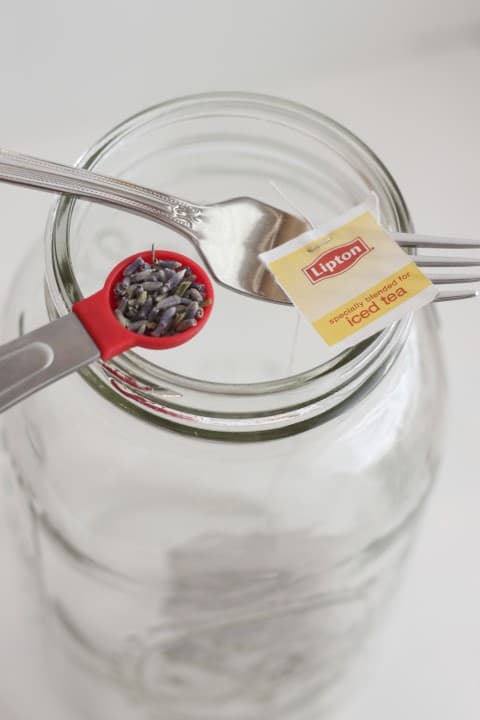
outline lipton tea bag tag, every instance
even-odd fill
[[[327,346],[339,352],[377,333],[395,321],[415,311],[435,298],[437,289],[415,264],[412,257],[404,251],[378,222],[378,199],[372,192],[366,201],[343,214],[259,256],[272,273],[276,281],[298,309],[306,318]]]

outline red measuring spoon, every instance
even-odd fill
[[[152,249],[130,256],[118,264],[107,277],[103,288],[93,295],[74,304],[71,309],[81,321],[84,327],[92,337],[100,352],[102,359],[107,360],[123,352],[136,346],[156,350],[172,348],[180,345],[192,339],[204,326],[210,315],[214,296],[212,284],[206,272],[196,263],[187,257],[178,253],[166,251],[155,251],[155,259],[181,262],[183,266],[190,267],[196,277],[196,281],[205,285],[206,291],[206,299],[211,301],[209,306],[205,307],[203,317],[198,320],[196,326],[174,335],[159,337],[140,335],[123,327],[115,316],[114,311],[117,306],[117,299],[114,293],[115,286],[122,279],[124,270],[135,260],[140,257],[147,262],[152,261]]]
[[[90,296],[74,304],[71,313],[0,347],[0,413],[4,410],[45,386],[99,359],[108,360],[136,346],[156,350],[173,348],[191,340],[205,325],[211,314],[214,297],[213,287],[209,277],[203,268],[186,256],[170,251],[155,251],[155,259],[180,262],[183,267],[189,267],[196,277],[195,282],[205,285],[205,300],[209,303],[204,308],[203,316],[197,320],[197,325],[172,335],[156,337],[141,335],[122,326],[115,314],[118,302],[114,290],[117,283],[122,279],[124,271],[138,257],[148,262],[152,260],[152,249],[128,257],[118,264],[108,276],[102,289]]]

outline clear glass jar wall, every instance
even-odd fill
[[[190,345],[163,353],[132,353],[67,378],[7,412],[5,440],[17,472],[17,494],[43,602],[61,651],[69,660],[61,665],[77,708],[90,717],[140,720],[163,716],[173,719],[306,720],[323,717],[333,690],[345,688],[351,668],[363,658],[365,643],[392,592],[437,468],[441,433],[443,378],[434,312],[430,308],[337,358],[322,363],[315,337],[291,309],[253,300],[218,288],[216,310],[207,328]],[[271,181],[314,222],[336,214],[362,200],[371,188],[379,195],[383,223],[392,229],[408,230],[410,223],[403,199],[383,165],[358,139],[320,114],[278,99],[232,94],[184,98],[147,110],[110,132],[81,161],[86,166],[203,203],[246,194],[289,209]],[[120,258],[154,244],[196,256],[193,246],[168,229],[112,209],[64,198],[56,204],[47,228],[46,276],[39,244],[22,267],[22,284],[15,283],[5,336],[11,338],[67,311],[74,300],[97,289],[107,272]]]

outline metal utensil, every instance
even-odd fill
[[[74,304],[71,313],[0,347],[0,412],[55,381],[101,358],[107,360],[133,347],[141,347],[157,350],[172,348],[191,340],[205,325],[211,313],[213,301],[213,288],[207,273],[195,262],[183,255],[171,252],[149,250],[132,256],[119,263],[110,273],[103,288],[96,293]],[[176,334],[157,337],[142,335],[123,327],[115,315],[116,303],[114,288],[123,275],[123,271],[138,257],[148,260],[152,260],[152,251],[158,260],[176,261],[191,268],[198,282],[205,286],[205,298],[209,301],[196,325]]]
[[[306,222],[289,213],[249,197],[240,197],[209,205],[199,205],[119,179],[111,178],[80,168],[70,167],[0,148],[0,180],[57,193],[63,192],[122,209],[169,226],[192,241],[212,274],[220,284],[232,290],[273,302],[286,303],[290,302],[258,257],[262,253],[308,230]],[[465,273],[461,268],[480,266],[480,259],[429,255],[415,257],[418,265],[429,268],[427,273],[432,281],[439,285],[480,283],[480,272]],[[404,248],[436,250],[480,248],[480,241],[397,233],[392,233],[395,240]],[[469,287],[456,291],[440,292],[435,300],[465,299],[479,294],[474,288]],[[445,273],[445,268],[454,271]]]

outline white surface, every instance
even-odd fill
[[[237,89],[278,94],[306,103],[337,118],[367,142],[385,162],[403,190],[419,231],[478,237],[480,99],[478,89],[480,70],[480,7],[476,0],[440,3],[435,0],[411,1],[395,5],[385,0],[350,2],[244,0],[238,4],[209,0],[197,3],[179,0],[172,9],[159,2],[44,2],[3,2],[0,83],[3,101],[0,117],[0,144],[70,163],[103,132],[133,112],[174,95],[213,89]],[[480,483],[477,470],[477,413],[480,402],[477,367],[480,344],[480,300],[441,306],[450,388],[450,419],[444,470],[430,504],[410,572],[385,633],[380,664],[345,720],[478,719],[480,712],[478,669],[480,665],[480,578],[477,555],[480,539]],[[28,650],[31,629],[21,604],[22,590],[2,520],[0,527],[0,556],[3,590],[0,602],[0,718],[31,719],[68,720],[42,690],[43,678]],[[0,185],[0,222],[3,278],[9,278],[29,244],[40,235],[51,198],[31,191]],[[8,299],[2,286],[0,304],[8,308]]]

